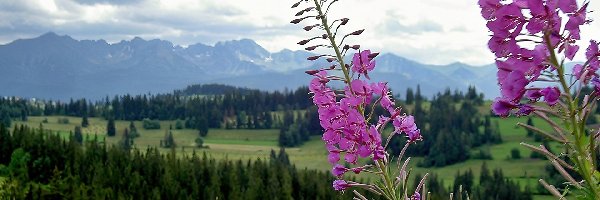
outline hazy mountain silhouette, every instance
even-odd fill
[[[49,32],[36,38],[16,40],[0,47],[0,96],[16,96],[52,99],[86,98],[98,99],[107,95],[167,92],[192,84],[205,83],[220,83],[266,90],[292,89],[307,84],[311,77],[302,72],[320,66],[328,66],[325,61],[312,62],[306,60],[311,52],[284,50],[277,52],[270,52],[251,40],[247,39],[219,42],[213,46],[198,43],[184,48],[163,40],[147,40],[137,37],[131,40],[110,44],[103,40],[76,40],[68,36],[62,36]],[[464,90],[470,85],[474,85],[492,99],[499,94],[495,81],[495,69],[493,65],[475,67],[461,63],[455,63],[448,65],[426,65],[392,54],[382,54],[377,59],[377,67],[371,77],[375,80],[384,80],[403,97],[406,88],[421,85],[422,94],[430,96],[447,88]]]

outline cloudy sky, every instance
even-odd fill
[[[52,31],[60,35],[69,35],[76,39],[104,39],[110,42],[129,40],[136,36],[146,39],[164,39],[183,46],[196,43],[213,44],[219,41],[247,38],[252,39],[270,51],[278,51],[285,48],[294,50],[302,48],[295,43],[311,36],[303,31],[301,26],[289,24],[297,10],[289,7],[297,0],[1,0],[0,5],[0,44],[5,44],[19,38],[30,38]],[[425,63],[436,64],[446,64],[454,62],[461,62],[477,65],[493,63],[493,56],[486,48],[489,33],[485,30],[485,21],[480,17],[477,0],[341,0],[332,11],[330,18],[347,17],[351,19],[347,31],[366,28],[365,34],[349,41],[377,51],[392,53]],[[589,40],[590,35],[600,36],[600,22],[595,22],[583,29],[584,40]],[[593,19],[600,19],[600,7],[599,2],[591,2],[590,9],[597,11],[588,15]]]

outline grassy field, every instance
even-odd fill
[[[505,175],[518,182],[524,187],[528,185],[535,188],[537,181],[544,173],[545,160],[529,159],[531,151],[519,145],[520,141],[536,144],[532,138],[527,138],[525,129],[515,125],[518,122],[526,122],[527,118],[511,118],[505,119],[493,118],[493,123],[498,123],[504,143],[496,145],[486,146],[479,148],[488,148],[494,160],[472,160],[440,168],[419,168],[415,165],[421,158],[414,158],[412,164],[414,172],[423,174],[426,172],[435,173],[449,186],[458,171],[462,172],[471,169],[478,178],[482,163],[487,162],[489,169],[502,168]],[[194,142],[198,135],[196,130],[186,129],[172,130],[177,146],[176,150],[179,155],[191,155],[192,152],[205,153],[217,159],[241,160],[268,159],[271,150],[278,151],[277,141],[279,130],[274,129],[258,130],[242,130],[210,129],[208,135],[204,140],[205,148],[196,148]],[[291,161],[300,169],[304,168],[324,170],[329,170],[332,166],[326,161],[327,153],[319,136],[315,136],[310,140],[300,147],[286,149]],[[91,138],[96,137],[100,140],[104,140],[109,144],[116,144],[121,139],[124,129],[129,126],[129,121],[116,121],[117,135],[113,137],[106,137],[106,121],[98,118],[89,118],[90,126],[82,129],[85,137]],[[63,137],[68,138],[70,130],[81,123],[81,118],[71,117],[64,117],[69,119],[70,124],[60,124],[57,120],[63,116],[52,116],[50,117],[31,117],[25,122],[15,122],[15,124],[24,124],[34,127],[38,127],[42,124],[44,128],[59,132]],[[175,121],[161,121],[161,130],[143,130],[141,121],[136,121],[135,124],[141,137],[134,139],[135,147],[142,150],[148,147],[158,146],[163,138],[170,125],[175,125]],[[516,160],[510,159],[510,151],[514,148],[518,149],[523,158]],[[534,124],[545,130],[551,129],[542,120],[534,119]],[[553,144],[553,149],[560,149],[559,144]],[[161,149],[161,151],[167,152],[171,149]],[[544,199],[543,195],[535,199]],[[48,123],[42,123],[46,118]],[[473,149],[477,153],[480,149]]]

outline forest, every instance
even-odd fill
[[[280,199],[346,199],[334,192],[329,185],[334,178],[329,172],[312,169],[298,169],[288,159],[284,149],[288,147],[301,147],[303,143],[321,135],[319,122],[315,108],[310,105],[307,88],[283,92],[266,92],[220,85],[196,85],[169,94],[151,95],[125,95],[94,102],[83,99],[66,102],[5,98],[0,100],[0,112],[2,127],[0,161],[2,165],[0,177],[6,177],[4,194],[14,197],[73,198],[132,198],[157,199],[171,197],[182,199],[194,198],[257,199],[276,196]],[[143,150],[132,148],[134,137],[126,137],[117,145],[112,145],[97,139],[83,139],[77,129],[67,138],[61,137],[52,131],[39,127],[18,126],[11,122],[25,121],[32,116],[69,116],[82,118],[82,127],[89,117],[105,118],[114,128],[114,120],[131,121],[125,136],[138,133],[133,121],[143,121],[143,130],[160,128],[160,120],[174,120],[178,122],[174,128],[188,128],[205,131],[197,137],[202,138],[209,134],[208,129],[279,129],[277,141],[282,150],[271,152],[270,159],[244,160],[216,159],[207,154],[180,155],[174,150],[163,154],[158,148],[176,148],[167,142],[167,134],[163,144]],[[407,152],[409,156],[424,157],[416,164],[421,167],[442,167],[473,159],[492,160],[491,153],[483,150],[473,155],[472,149],[485,145],[499,144],[503,142],[498,124],[492,122],[494,117],[480,108],[487,103],[472,86],[466,92],[446,90],[429,99],[421,95],[419,87],[406,91],[405,98],[397,102],[405,111],[414,115],[422,125],[422,133],[427,139],[410,148]],[[449,193],[459,191],[459,186],[474,199],[531,199],[535,191],[544,191],[528,186],[524,187],[504,177],[502,169],[491,169],[484,164],[477,178],[469,170],[457,173],[452,183],[444,183],[432,175],[427,181],[435,199],[446,199]],[[395,136],[389,154],[398,154],[405,139]],[[114,137],[114,132],[107,128],[107,137]],[[558,174],[551,168],[547,168],[549,175]],[[484,195],[492,192],[499,192],[492,197]],[[256,191],[273,191],[268,194]],[[383,113],[377,108],[373,113]],[[560,183],[558,176],[554,182]]]

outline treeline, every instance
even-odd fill
[[[317,108],[314,106],[310,106],[312,107],[307,108],[304,113],[297,111],[296,112],[288,110],[283,113],[283,121],[278,138],[278,142],[279,146],[284,147],[293,147],[301,145],[306,141],[310,140],[310,136],[323,134],[318,115]]]
[[[502,170],[500,169],[495,169],[491,172],[486,163],[484,162],[481,167],[481,170],[479,176],[479,182],[475,182],[475,176],[470,168],[464,172],[456,172],[451,188],[444,187],[444,182],[440,180],[436,174],[431,174],[427,179],[425,183],[428,192],[432,192],[428,198],[432,200],[440,200],[449,199],[449,193],[453,194],[453,199],[495,200],[503,200],[507,199],[516,200],[529,200],[533,199],[533,189],[527,185],[523,190],[519,184],[506,178]],[[414,177],[413,188],[415,188],[423,176],[418,174]]]
[[[101,101],[92,102],[85,99],[73,100],[72,98],[69,102],[51,101],[30,101],[14,98],[5,98],[0,101],[0,119],[15,119],[20,118],[25,120],[29,116],[40,116],[63,115],[79,117],[101,117],[108,119],[133,121],[146,119],[157,120],[185,120],[188,125],[200,120],[206,120],[210,128],[238,128],[251,129],[280,128],[282,119],[275,118],[274,111],[297,110],[302,110],[307,108],[311,105],[307,87],[301,87],[293,91],[278,91],[270,92],[220,85],[194,85],[180,91],[176,91],[171,94],[146,95],[124,95],[111,98],[107,97]],[[199,94],[195,92],[204,92]],[[1,117],[5,115],[9,117]]]
[[[149,148],[145,153],[135,149],[128,151],[118,147],[111,147],[93,140],[82,145],[74,140],[66,140],[55,134],[39,129],[30,128],[23,126],[17,127],[11,132],[0,124],[0,178],[4,179],[0,184],[0,199],[348,199],[352,198],[352,193],[341,194],[333,190],[331,184],[334,178],[327,172],[312,170],[298,170],[290,163],[286,153],[281,149],[278,154],[272,151],[269,160],[242,161],[218,160],[208,158],[205,154],[180,157],[174,153],[162,154],[155,148]],[[379,196],[369,196],[368,199],[379,199]]]
[[[463,173],[459,172],[456,173],[453,188],[454,193],[457,194],[461,190],[467,192],[462,192],[462,199],[466,199],[467,193],[471,199],[486,200],[518,199],[521,200],[529,200],[533,199],[533,189],[528,185],[524,186],[524,191],[519,184],[505,177],[503,171],[500,169],[495,169],[492,171],[488,168],[486,163],[484,162],[481,167],[481,171],[479,177],[479,183],[475,185],[473,173],[470,169]]]
[[[482,159],[492,159],[489,152],[482,151],[476,155],[470,155],[470,149],[476,147],[487,144],[494,144],[501,143],[502,141],[497,124],[493,124],[489,116],[480,114],[478,108],[483,105],[483,95],[477,93],[474,87],[469,87],[468,91],[464,93],[457,91],[452,92],[448,89],[442,93],[438,93],[430,102],[420,95],[420,89],[418,87],[412,104],[404,106],[404,111],[409,110],[405,108],[413,108],[407,112],[413,114],[419,127],[421,128],[421,133],[425,139],[417,143],[409,148],[407,153],[412,156],[423,156],[426,158],[418,164],[421,166],[427,167],[434,166],[444,166],[464,161],[471,157]],[[406,139],[399,137],[395,137],[392,142],[391,148],[391,152],[394,156],[399,154]],[[428,109],[423,108],[425,103],[429,103]]]

